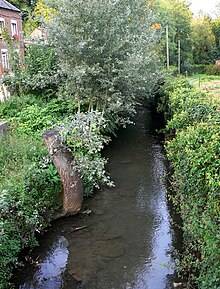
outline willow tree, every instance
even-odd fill
[[[66,80],[62,87],[62,94],[72,98],[74,102],[78,104],[79,108],[83,106],[92,109],[97,109],[101,111],[118,115],[134,111],[136,105],[139,100],[150,93],[161,75],[155,50],[158,40],[158,31],[153,28],[154,19],[150,1],[142,0],[67,0],[60,1],[55,0],[47,1],[57,12],[49,26],[50,36],[50,40],[54,46],[59,60],[59,66],[61,71],[65,76]]]

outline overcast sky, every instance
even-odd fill
[[[218,2],[220,2],[220,0],[190,0],[188,1],[192,3],[192,5],[190,7],[194,14],[195,12],[195,14],[200,10],[202,10],[207,13],[212,14],[215,9],[215,4]]]

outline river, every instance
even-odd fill
[[[118,135],[106,149],[104,153],[109,159],[108,169],[115,184],[115,188],[103,189],[84,202],[82,213],[77,216],[61,219],[53,222],[47,233],[46,232],[40,241],[40,246],[33,250],[30,258],[34,261],[28,263],[24,269],[16,273],[16,288],[23,289],[43,288],[54,289],[62,288],[68,289],[173,289],[174,275],[171,257],[175,252],[174,246],[178,239],[171,224],[170,210],[167,202],[166,187],[167,162],[160,139],[155,132],[158,121],[148,109],[141,109],[136,116],[136,125],[131,125],[119,131]]]

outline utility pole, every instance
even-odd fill
[[[180,47],[181,49],[180,44],[180,40],[178,40],[178,72],[180,75],[180,67],[181,69],[180,65],[181,67],[180,61],[181,63],[181,51]]]
[[[166,45],[167,59],[167,67],[169,70],[169,36],[168,25],[166,25]]]

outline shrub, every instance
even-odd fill
[[[85,1],[77,0],[75,1],[65,0],[61,2],[56,0],[50,0],[52,7],[56,8],[57,12],[50,24],[50,40],[55,48],[58,56],[59,67],[66,79],[62,87],[63,91],[72,98],[72,101],[80,105],[85,104],[98,110],[107,112],[115,115],[133,113],[135,109],[137,102],[148,94],[161,76],[161,72],[155,47],[157,44],[159,32],[151,27],[153,22],[155,21],[150,3],[143,0],[133,0],[129,2],[125,0],[113,1],[101,0]]]
[[[99,188],[101,184],[106,184],[112,187],[113,183],[110,181],[110,177],[106,174],[105,167],[107,160],[101,156],[101,152],[105,144],[109,143],[109,138],[102,135],[101,130],[105,129],[108,125],[101,112],[95,111],[84,113],[78,113],[74,116],[70,118],[66,119],[66,121],[60,125],[60,131],[62,136],[62,140],[68,147],[72,152],[77,164],[77,167],[82,175],[84,183],[84,194],[88,196],[92,194],[94,188]]]
[[[167,69],[168,74],[174,76],[178,75],[178,67],[176,66],[170,66],[168,70]]]
[[[2,119],[6,119],[10,121],[11,127],[21,134],[28,134],[40,138],[45,131],[51,129],[57,123],[61,121],[66,115],[75,113],[76,109],[71,102],[67,98],[65,101],[62,99],[52,99],[47,102],[42,99],[37,98],[33,95],[29,95],[25,96],[15,97],[0,104],[0,116]]]
[[[185,70],[188,74],[189,75],[200,74],[205,73],[207,65],[201,64],[196,64],[188,66]]]
[[[46,151],[42,142],[37,141],[29,136],[12,134],[0,141],[0,209],[0,284],[0,288],[7,288],[12,268],[18,264],[17,256],[20,251],[27,246],[31,247],[37,244],[35,236],[35,231],[40,232],[48,225],[49,217],[55,210],[59,208],[59,201],[58,194],[61,190],[61,182],[55,167],[47,161],[45,162]]]
[[[49,99],[55,96],[59,86],[62,81],[62,76],[59,72],[57,66],[57,58],[53,47],[47,44],[43,43],[39,43],[37,44],[32,44],[26,48],[25,63],[20,62],[19,64],[17,61],[18,57],[15,54],[13,58],[13,46],[10,51],[11,57],[10,62],[13,68],[13,76],[6,74],[3,80],[6,85],[10,87],[10,89],[12,92],[21,96],[24,94],[33,94],[39,97],[39,95],[45,99]]]
[[[175,193],[171,198],[176,206],[179,210],[183,220],[184,248],[185,250],[182,257],[180,269],[189,273],[190,279],[202,289],[214,288],[218,288],[220,280],[220,266],[219,251],[220,245],[219,224],[220,214],[219,205],[220,177],[219,173],[220,161],[220,137],[219,133],[220,129],[220,117],[219,110],[220,104],[216,99],[212,101],[201,92],[197,91],[184,81],[180,80],[166,83],[166,88],[163,92],[166,96],[161,107],[167,111],[168,120],[166,128],[166,132],[175,132],[175,137],[166,143],[166,149],[168,157],[172,164],[173,170],[172,182]]]
[[[61,203],[61,196],[58,194],[62,191],[61,181],[56,169],[50,162],[47,157],[47,151],[42,139],[42,133],[53,126],[57,126],[69,113],[75,113],[75,108],[69,100],[64,101],[57,99],[53,99],[48,102],[38,99],[37,103],[32,103],[31,98],[18,97],[8,101],[0,105],[2,116],[7,119],[9,116],[12,123],[12,132],[5,138],[0,141],[0,245],[0,288],[7,288],[12,268],[18,264],[17,257],[19,252],[27,246],[31,247],[37,244],[35,233],[43,231],[48,225],[51,214],[56,210],[60,209]],[[72,152],[76,159],[82,175],[85,186],[85,195],[90,195],[93,191],[94,187],[96,188],[103,184],[112,185],[112,183],[104,168],[107,160],[101,157],[101,151],[104,145],[109,142],[109,138],[103,136],[103,131],[112,131],[113,122],[111,119],[111,128],[108,127],[108,123],[100,112],[89,112],[87,113],[79,113],[72,117],[67,118],[67,125],[61,127],[65,130],[63,133],[63,140]]]
[[[220,76],[220,68],[219,66],[215,64],[211,64],[211,65],[206,66],[205,73],[208,75],[215,75]]]

